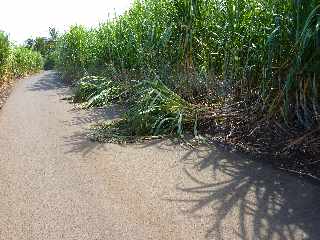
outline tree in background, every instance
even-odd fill
[[[35,40],[30,38],[26,40],[24,44],[26,48],[31,49],[32,49],[35,43]]]
[[[26,40],[24,45],[28,48],[37,51],[42,55],[45,60],[44,67],[46,70],[53,69],[55,64],[54,60],[54,56],[53,56],[57,40],[59,35],[57,30],[53,27],[49,27],[49,38],[43,37],[38,37],[34,39],[30,38]]]
[[[54,42],[56,42],[58,38],[59,34],[57,30],[53,27],[49,27],[49,31],[50,39],[51,40]]]

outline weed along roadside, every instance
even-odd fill
[[[119,121],[106,123],[101,126],[98,139],[107,140],[114,135],[121,140],[163,135],[172,135],[180,137],[189,132],[201,139],[206,135],[215,141],[230,145],[241,151],[249,153],[260,158],[269,159],[279,167],[294,172],[315,177],[320,175],[317,158],[320,148],[319,135],[319,74],[317,69],[320,63],[318,51],[319,35],[318,24],[320,9],[317,1],[215,1],[136,1],[127,12],[120,16],[108,21],[96,28],[88,29],[82,26],[74,26],[58,38],[55,53],[56,67],[65,78],[72,79],[76,86],[74,101],[81,102],[84,107],[100,107],[115,103],[124,105],[129,108]]]
[[[0,31],[0,110],[3,105],[13,85],[14,80],[40,71],[43,66],[43,61],[42,57],[38,52],[19,46],[12,46],[7,36],[4,32]]]

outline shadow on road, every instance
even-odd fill
[[[29,87],[29,90],[34,91],[44,91],[64,89],[65,90],[68,86],[68,84],[60,79],[60,77],[58,73],[54,71],[47,71],[43,74],[41,74],[41,75],[38,81],[37,81]]]
[[[163,199],[170,202],[178,202],[184,205],[182,212],[190,217],[203,218],[208,218],[208,212],[211,213],[210,228],[205,231],[207,239],[221,240],[226,238],[224,229],[229,228],[237,235],[237,239],[249,240],[254,239],[274,240],[272,239],[287,240],[319,239],[320,233],[320,186],[299,178],[277,170],[266,164],[247,160],[236,154],[230,153],[213,146],[202,148],[191,148],[185,147],[183,156],[181,160],[188,180],[178,186],[176,190],[187,195],[185,199],[177,198]],[[107,150],[108,145],[89,141],[84,132],[69,137],[66,142],[70,147],[70,152],[76,152],[87,155],[96,150]],[[159,139],[137,145],[133,147],[147,148],[156,146],[166,151],[181,151],[181,146],[177,142]],[[83,121],[94,122],[88,115],[89,120],[75,119],[75,124],[83,124]],[[237,226],[230,226],[229,218],[237,218]],[[206,172],[205,177],[202,176],[202,172]]]
[[[79,153],[85,156],[91,152],[95,150],[106,150],[106,145],[98,142],[92,141],[89,138],[90,133],[92,133],[91,127],[95,124],[105,121],[107,119],[113,119],[119,117],[119,112],[116,106],[106,108],[101,108],[91,109],[88,111],[84,110],[74,109],[70,110],[73,116],[71,120],[63,122],[67,125],[71,127],[76,127],[81,129],[81,131],[77,131],[71,136],[66,136],[64,140],[65,144],[69,150],[65,154],[72,153]]]
[[[184,166],[188,181],[176,187],[178,191],[190,196],[185,199],[165,199],[169,201],[180,202],[187,206],[183,213],[196,217],[208,218],[207,212],[202,216],[202,209],[211,209],[211,226],[207,231],[207,239],[225,239],[224,228],[231,227],[237,235],[237,239],[267,239],[295,240],[302,239],[320,239],[320,186],[310,183],[303,179],[291,176],[286,173],[274,170],[268,165],[254,161],[249,161],[236,154],[229,153],[215,146],[200,148],[184,149],[174,150],[177,145],[173,142],[172,146],[162,143],[167,141],[157,140],[138,146],[142,147],[150,147],[154,145],[167,150],[186,152],[181,160]],[[103,149],[107,145],[89,141],[84,130],[66,138],[65,142],[70,152],[75,152],[87,155],[95,149]],[[93,110],[84,114],[74,110],[72,120],[65,123],[74,126],[84,126],[100,120],[116,117],[116,112],[110,108],[108,109]],[[56,72],[48,72],[30,88],[34,91],[45,91],[65,88],[67,86],[61,81],[56,81],[57,77]],[[224,224],[227,217],[237,218],[238,226],[225,226]],[[206,172],[206,177],[202,177],[202,172]],[[238,213],[234,214],[236,208]]]
[[[242,158],[237,154],[228,153],[216,147],[212,147],[204,150],[195,149],[189,150],[182,160],[187,163],[192,161],[191,157],[194,153],[198,159],[193,166],[194,175],[186,167],[185,172],[192,183],[191,186],[186,185],[177,187],[178,190],[194,196],[193,200],[175,199],[171,199],[171,201],[181,201],[190,206],[184,213],[198,216],[202,209],[209,207],[212,209],[212,226],[207,232],[207,239],[225,239],[222,232],[224,225],[224,221],[228,215],[233,217],[237,217],[241,226],[234,226],[233,230],[238,235],[238,239],[278,239],[285,240],[308,239],[319,239],[320,233],[320,186],[311,184],[302,179],[288,175],[287,173],[276,171],[269,166],[264,164],[252,161],[248,161]],[[211,173],[211,180],[203,181],[196,176],[208,169]],[[236,207],[240,213],[234,215],[233,211]],[[222,174],[225,180],[221,181]]]

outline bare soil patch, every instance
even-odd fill
[[[10,94],[13,88],[15,83],[16,83],[16,80],[7,80],[3,82],[0,82],[0,108],[1,110],[4,105],[6,100]]]

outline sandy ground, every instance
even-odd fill
[[[0,240],[59,240],[154,239],[213,239],[217,240],[256,239],[320,239],[320,187],[304,180],[273,169],[270,166],[248,160],[235,154],[224,152],[216,147],[201,147],[194,149],[187,148],[169,141],[153,141],[148,143],[122,146],[114,144],[101,144],[89,141],[85,133],[91,124],[102,119],[116,117],[117,113],[113,108],[87,111],[74,109],[73,105],[62,99],[68,96],[69,89],[56,77],[55,73],[49,71],[20,81],[17,85],[0,113]]]

